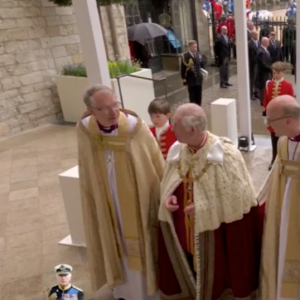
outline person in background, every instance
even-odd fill
[[[229,82],[229,69],[230,51],[231,47],[230,46],[230,42],[227,34],[228,30],[226,26],[222,26],[221,29],[221,33],[217,38],[215,46],[216,50],[216,54],[218,58],[219,69],[220,83],[220,87],[222,88],[226,88],[233,85]]]
[[[257,54],[260,46],[260,42],[258,40],[258,32],[254,30],[251,33],[251,38],[248,42],[248,47],[249,63],[249,67],[250,87],[250,97],[253,101],[254,100],[258,97],[257,93],[255,91],[255,83],[257,64]]]
[[[266,86],[264,93],[263,108],[263,115],[266,126],[267,125],[266,114],[266,110],[268,105],[272,100],[278,96],[283,95],[287,95],[294,96],[294,93],[292,84],[284,79],[284,73],[286,69],[284,62],[277,62],[272,65],[273,80],[267,81]],[[274,130],[271,126],[267,126],[269,131],[271,136],[272,150],[272,158],[271,163],[269,166],[269,170],[271,170],[277,155],[277,148],[278,138],[275,134]]]
[[[300,172],[300,107],[296,99],[289,95],[282,95],[272,100],[267,107],[267,121],[269,126],[272,126],[276,135],[280,138],[278,142],[278,155],[273,167],[257,196],[259,203],[266,202],[266,211],[262,251],[261,274],[261,299],[266,300],[300,300],[300,231],[300,184],[299,180]]]
[[[262,38],[267,37],[268,39],[271,30],[273,30],[270,27],[270,22],[268,21],[264,21],[261,27],[259,38],[259,39],[261,42]]]
[[[197,42],[193,40],[188,42],[188,52],[183,53],[181,60],[181,77],[184,85],[188,87],[189,99],[191,103],[195,103],[201,106],[202,102],[202,94],[203,76],[201,70],[205,68],[206,61],[205,57],[201,55],[198,51]]]
[[[296,81],[296,68],[297,70],[296,65],[297,58],[296,47],[296,41],[295,39],[292,43],[291,48],[291,58],[292,72],[294,75],[295,83]]]
[[[282,49],[284,56],[286,62],[290,62],[290,58],[292,46],[292,43],[295,39],[296,41],[296,28],[294,22],[294,20],[288,20],[288,24],[287,27],[284,28],[282,34]]]
[[[272,63],[274,63],[278,61],[283,61],[283,56],[282,49],[280,43],[276,38],[276,33],[275,31],[271,31],[269,35],[269,39],[270,41],[269,45],[268,50],[270,54]]]
[[[149,115],[154,126],[149,128],[156,139],[159,145],[164,158],[166,159],[169,149],[173,144],[177,140],[173,131],[172,126],[169,121],[171,116],[171,109],[170,105],[168,101],[163,99],[155,99],[149,104],[148,111]]]
[[[264,90],[266,86],[266,82],[271,79],[272,70],[271,66],[272,64],[270,54],[268,50],[269,44],[270,43],[268,38],[264,37],[261,41],[261,45],[258,51],[257,58],[257,66],[256,85],[257,89],[258,89],[260,101],[261,106],[263,106],[264,94]]]
[[[71,284],[72,274],[72,270],[73,270],[72,266],[71,266],[67,264],[61,264],[54,267],[54,271],[57,277],[58,285],[54,286],[53,287],[48,289],[46,293],[46,300],[63,300],[69,298],[71,299],[84,300],[84,295],[83,291],[79,288]]]
[[[253,21],[248,20],[247,23],[247,37],[248,41],[251,40],[251,32],[255,29]]]

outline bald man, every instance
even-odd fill
[[[267,119],[268,123],[274,130],[276,135],[281,137],[278,142],[278,152],[276,160],[270,173],[258,195],[258,199],[260,203],[266,202],[266,221],[263,241],[262,272],[262,300],[300,300],[300,106],[292,96],[284,95],[272,100],[267,107]]]
[[[255,297],[258,286],[261,244],[264,210],[264,205],[258,206],[252,182],[241,154],[227,138],[220,138],[207,131],[207,119],[202,108],[192,104],[185,104],[178,108],[174,116],[173,130],[178,140],[169,150],[161,186],[161,201],[159,213],[160,226],[159,241],[159,285],[163,299],[201,299],[205,300],[248,299]]]
[[[272,63],[269,51],[268,52],[269,43],[269,39],[265,37],[263,38],[262,38],[260,47],[257,54],[257,66],[256,87],[258,90],[260,101],[261,106],[263,106],[264,92],[266,85],[267,81],[271,79],[272,69]]]

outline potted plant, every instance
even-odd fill
[[[154,91],[153,81],[148,79],[152,79],[152,73],[150,69],[141,69],[139,63],[135,61],[125,60],[118,60],[116,61],[109,61],[108,64],[111,80],[112,89],[114,90],[119,101],[123,100],[124,108],[135,111],[147,124],[151,124],[147,111],[149,103],[155,98]],[[61,74],[56,76],[56,81],[58,92],[65,121],[74,123],[79,121],[86,108],[83,102],[83,94],[89,85],[86,70],[84,64],[78,64],[64,66]],[[145,78],[145,79],[138,78],[132,76],[137,76]],[[118,83],[117,77],[119,77],[120,85]],[[131,76],[123,76],[121,75],[133,75]]]

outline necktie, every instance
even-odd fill
[[[255,42],[256,47],[258,47],[258,41],[256,39]]]

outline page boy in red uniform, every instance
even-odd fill
[[[279,137],[276,136],[274,131],[271,126],[272,122],[276,122],[276,120],[266,120],[266,110],[268,103],[278,96],[285,95],[289,95],[293,97],[294,95],[292,84],[284,79],[285,63],[278,61],[273,64],[272,67],[273,76],[273,80],[267,81],[266,86],[264,93],[263,108],[263,114],[265,123],[269,131],[271,136],[272,148],[272,160],[268,170],[271,170],[273,164],[276,158],[277,152],[277,144]]]
[[[171,116],[171,110],[169,102],[165,100],[159,99],[154,99],[150,104],[148,108],[148,112],[150,116],[152,122],[154,126],[150,128],[151,131],[158,142],[162,153],[165,159],[166,159],[169,149],[173,144],[176,140],[175,134],[172,129],[172,125],[168,122]]]

